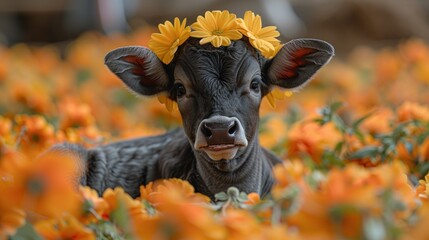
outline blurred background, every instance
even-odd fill
[[[191,0],[122,0],[0,0],[0,43],[7,46],[22,42],[39,44],[48,43],[61,43],[69,41],[83,33],[89,30],[96,30],[107,34],[118,33],[127,33],[148,25],[153,26],[176,17],[187,17],[190,24],[196,17],[207,10],[220,9],[227,9],[240,16],[247,10],[252,10],[262,16],[264,25],[274,25],[278,27],[284,41],[290,39],[300,37],[310,37],[321,38],[334,44],[338,54],[342,55],[358,45],[378,47],[395,44],[399,41],[413,36],[423,39],[429,39],[429,1],[425,0],[248,0],[244,1],[216,0],[195,1]]]

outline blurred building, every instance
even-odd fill
[[[334,44],[339,52],[345,52],[354,46],[362,44],[376,46],[394,43],[405,38],[414,37],[429,39],[429,1],[425,0],[248,0],[244,1],[220,0],[208,0],[202,1],[188,0],[41,0],[0,0],[0,43],[9,45],[19,42],[50,42],[67,41],[88,30],[96,30],[106,33],[130,31],[148,24],[155,25],[175,17],[188,18],[188,23],[207,10],[220,10],[227,9],[240,16],[247,10],[252,10],[256,13],[260,14],[265,25],[276,25],[282,34],[283,41],[299,37],[312,37],[324,39]]]

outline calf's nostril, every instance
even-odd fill
[[[208,127],[206,123],[205,122],[202,126],[201,130],[204,135],[206,138],[210,138],[212,136],[212,132],[209,127]]]
[[[234,135],[236,133],[237,129],[237,125],[235,121],[234,121],[230,127],[228,131],[229,135]]]

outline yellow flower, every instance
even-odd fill
[[[280,33],[277,31],[275,26],[269,26],[262,28],[261,16],[257,15],[250,11],[246,11],[243,19],[236,19],[241,29],[242,34],[248,37],[251,45],[260,51],[263,56],[267,58],[271,58],[274,57],[278,50],[277,47],[280,46],[280,41],[275,38],[280,36]]]
[[[421,198],[428,199],[429,197],[429,172],[425,177],[424,181],[423,179],[419,180],[419,184],[416,189],[416,195]]]
[[[231,40],[236,40],[241,39],[242,35],[239,31],[239,27],[236,21],[236,14],[231,14],[226,10],[223,11],[206,11],[205,17],[199,16],[198,15],[197,22],[192,24],[191,26],[194,31],[191,32],[191,37],[202,38],[199,43],[202,45],[210,42],[214,47],[227,46],[231,45]]]
[[[158,26],[160,33],[153,33],[150,40],[148,44],[149,48],[154,52],[163,63],[168,64],[171,62],[179,46],[185,42],[189,38],[191,30],[189,26],[186,26],[186,20],[185,18],[181,24],[180,21],[177,17],[174,20],[174,26],[170,21],[166,21],[165,23]]]
[[[158,100],[160,103],[165,105],[166,109],[170,112],[171,112],[178,109],[177,103],[169,98],[165,94],[162,94],[158,95]]]
[[[266,98],[268,101],[271,107],[274,108],[276,107],[276,100],[283,100],[286,98],[284,97],[289,97],[293,95],[293,92],[288,90],[283,90],[283,91],[277,88],[275,88],[269,92],[266,96]]]

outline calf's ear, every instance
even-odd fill
[[[283,88],[292,89],[298,89],[308,82],[321,67],[330,61],[334,54],[334,49],[332,45],[324,41],[315,39],[296,39],[286,43],[273,59],[267,71],[270,83]]]
[[[146,95],[153,95],[167,90],[169,86],[169,79],[163,64],[149,48],[133,46],[131,47],[124,47],[116,49],[108,53],[105,57],[105,63],[109,69],[123,81],[130,89],[139,94]]]

